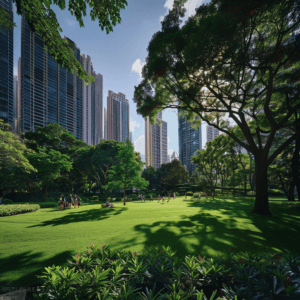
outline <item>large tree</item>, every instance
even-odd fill
[[[128,138],[127,139],[125,145],[123,144],[120,149],[117,158],[118,163],[112,167],[109,171],[108,180],[109,180],[107,185],[102,187],[108,190],[120,189],[124,189],[124,205],[126,205],[126,189],[134,186],[141,189],[145,188],[150,184],[145,179],[140,176],[140,173],[142,169],[136,160],[132,145]]]
[[[30,152],[22,142],[18,136],[11,132],[9,124],[5,123],[0,118],[0,197],[3,193],[3,189],[6,187],[11,187],[13,182],[15,180],[14,176],[17,171],[21,169],[22,173],[29,174],[32,172],[36,172],[36,169],[31,165],[26,156],[26,153]]]
[[[42,148],[37,148],[38,152],[32,152],[27,154],[27,157],[32,166],[38,170],[37,175],[38,179],[45,188],[45,201],[47,201],[47,192],[49,184],[54,180],[59,177],[62,170],[68,171],[72,168],[72,164],[69,157],[65,154],[62,154],[58,151],[52,149],[48,151]]]
[[[285,148],[300,135],[299,128],[270,155],[270,149],[279,130],[295,122],[295,111],[300,108],[299,93],[300,82],[299,77],[300,37],[294,34],[300,23],[299,1],[295,0],[286,1],[276,0],[214,0],[198,8],[195,16],[189,18],[184,26],[180,28],[180,17],[185,16],[183,6],[186,0],[175,0],[173,8],[162,22],[162,30],[154,35],[148,46],[148,56],[142,71],[144,80],[135,88],[134,99],[138,107],[137,112],[150,118],[151,124],[155,124],[155,118],[158,112],[167,108],[180,108],[180,113],[197,128],[202,123],[194,118],[200,116],[201,120],[225,133],[247,150],[253,154],[256,167],[256,196],[253,213],[264,215],[271,215],[268,198],[268,182],[267,173],[268,167]],[[234,122],[243,133],[242,139],[236,135],[236,129],[231,126]],[[262,144],[262,137],[267,134],[266,142]],[[152,96],[153,86],[156,93]]]
[[[54,123],[50,123],[44,127],[37,126],[34,132],[32,131],[26,132],[23,136],[27,147],[37,152],[39,147],[42,147],[48,151],[53,150],[58,151],[62,154],[66,154],[70,159],[74,167],[70,170],[65,169],[61,170],[61,175],[54,180],[61,187],[74,189],[75,194],[79,188],[89,180],[88,176],[90,171],[84,163],[79,169],[76,163],[81,155],[81,154],[86,152],[92,147],[81,140],[76,139],[72,133],[70,133],[64,128],[58,124]]]
[[[13,0],[17,8],[17,14],[22,15],[23,11],[30,28],[33,32],[38,33],[44,41],[47,51],[56,61],[73,74],[74,68],[80,78],[85,81],[87,85],[92,81],[95,81],[94,77],[88,74],[82,67],[74,55],[74,51],[70,47],[68,41],[63,39],[59,33],[63,31],[57,20],[54,11],[49,7],[53,4],[58,5],[62,11],[66,8],[66,0]],[[68,9],[73,16],[74,14],[81,28],[85,26],[81,17],[86,16],[87,3],[91,7],[90,16],[92,21],[98,19],[102,32],[105,28],[107,34],[113,31],[113,26],[121,22],[120,10],[125,8],[128,4],[126,0],[116,0],[112,1],[106,0],[69,0]],[[0,5],[0,30],[10,28],[16,27],[16,24],[10,20],[8,13]]]
[[[175,188],[177,184],[183,183],[187,181],[189,177],[189,173],[186,169],[186,166],[183,166],[179,160],[176,159],[171,162],[166,164],[162,164],[160,168],[162,175],[160,179],[161,184],[169,188]]]

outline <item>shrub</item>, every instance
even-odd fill
[[[199,254],[197,257],[188,255],[183,260],[175,257],[175,253],[171,251],[170,247],[153,246],[143,253],[133,253],[120,250],[111,251],[109,247],[103,244],[98,248],[92,243],[83,253],[79,253],[68,261],[68,267],[53,266],[45,269],[44,276],[37,276],[44,279],[44,286],[39,295],[34,295],[37,300],[47,299],[50,293],[54,299],[61,299],[62,293],[65,299],[191,299],[203,300],[203,290],[211,286],[211,291],[204,296],[214,300],[216,295],[227,299],[245,299],[249,300],[264,299],[297,299],[299,295],[300,271],[300,257],[294,258],[290,255],[279,257],[275,254],[267,253],[252,254],[248,253],[222,255],[212,259],[202,258]],[[157,297],[147,297],[144,293],[153,295]],[[64,276],[57,276],[57,274],[64,274]]]
[[[122,201],[124,199],[121,197],[115,197],[115,201],[117,202],[118,201]]]
[[[36,204],[30,204],[26,203],[26,204],[2,205],[0,207],[0,216],[7,216],[25,213],[29,212],[33,212],[38,210],[39,208],[40,210],[40,206]]]
[[[219,189],[215,189],[215,190],[214,194],[217,195],[217,194],[221,194],[221,191],[223,190]]]
[[[132,198],[132,200],[137,200],[137,195],[135,194],[130,195],[128,198]]]
[[[9,199],[3,198],[2,201],[3,204],[13,204],[14,202],[13,201]]]
[[[276,189],[269,189],[268,193],[270,194],[268,195],[279,196],[284,195],[284,192],[282,190]]]
[[[201,192],[197,192],[193,194],[193,198],[198,199],[198,198],[199,193],[201,197],[205,197],[205,194]]]

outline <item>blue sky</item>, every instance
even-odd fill
[[[103,107],[107,107],[107,101],[108,89],[116,93],[120,92],[124,94],[129,101],[130,113],[130,129],[133,133],[133,139],[136,151],[145,154],[145,126],[143,117],[136,114],[136,105],[133,101],[134,86],[138,86],[141,81],[141,71],[146,58],[148,54],[147,49],[149,42],[154,34],[161,29],[161,22],[163,18],[173,6],[173,0],[127,0],[128,4],[120,13],[121,19],[121,23],[113,27],[113,32],[106,34],[106,30],[102,31],[97,21],[91,21],[89,13],[91,8],[87,7],[87,16],[82,18],[85,26],[81,28],[74,15],[73,17],[67,8],[63,11],[59,9],[55,4],[51,6],[63,31],[61,34],[62,37],[66,36],[75,42],[81,53],[90,56],[92,61],[95,72],[103,75]],[[171,155],[175,150],[178,154],[179,147],[178,142],[178,129],[177,110],[173,109],[165,109],[162,114],[162,119],[168,123],[168,154]],[[16,8],[14,3],[14,21],[17,26],[14,30],[14,75],[17,75],[17,67],[21,49],[20,40],[21,42],[21,17],[16,14]],[[210,0],[189,0],[185,5],[187,11],[183,21],[187,20],[187,17],[195,14],[195,8]],[[206,125],[202,124],[202,144],[204,147],[206,140]]]

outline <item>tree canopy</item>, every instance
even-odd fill
[[[300,89],[300,70],[299,66],[300,50],[300,35],[296,33],[300,23],[300,5],[298,0],[283,1],[277,0],[213,0],[209,3],[201,5],[197,10],[195,16],[189,18],[185,25],[181,28],[179,26],[185,10],[183,6],[186,0],[174,0],[174,6],[162,23],[162,30],[155,33],[148,47],[148,56],[142,71],[143,79],[139,86],[135,87],[134,100],[137,104],[137,112],[145,117],[149,116],[151,124],[155,124],[155,118],[158,112],[167,108],[180,108],[179,116],[183,116],[197,128],[202,120],[226,134],[254,155],[256,167],[256,197],[253,213],[264,214],[271,214],[268,201],[268,188],[267,169],[274,159],[293,141],[300,135],[300,129],[296,130],[288,139],[284,141],[270,154],[270,150],[278,131],[295,123],[295,113],[300,107],[299,95]],[[266,142],[262,144],[262,137],[267,134]],[[156,88],[154,97],[151,93],[152,87]],[[197,120],[195,116],[199,116],[201,120]]]
[[[88,74],[82,67],[80,63],[74,56],[74,52],[71,48],[68,40],[61,37],[60,33],[62,29],[58,23],[55,12],[50,8],[52,4],[58,5],[62,11],[66,8],[66,0],[13,0],[17,8],[17,14],[20,15],[24,12],[27,21],[32,31],[40,35],[44,41],[46,49],[51,56],[62,66],[73,74],[75,68],[78,76],[88,85],[91,81],[95,81],[94,77]],[[90,16],[92,21],[98,20],[102,32],[105,28],[107,34],[113,31],[113,26],[121,22],[120,10],[125,8],[128,4],[126,0],[116,0],[112,1],[102,0],[69,0],[68,9],[72,15],[75,15],[76,19],[79,23],[80,27],[85,27],[81,17],[86,16],[87,3],[91,7]],[[17,27],[15,23],[9,20],[9,14],[0,5],[0,29]]]

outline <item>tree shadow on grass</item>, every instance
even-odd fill
[[[66,265],[68,259],[71,259],[72,252],[68,251],[65,251],[54,256],[48,259],[41,260],[43,256],[43,252],[33,253],[31,251],[27,251],[19,254],[15,254],[10,256],[6,258],[1,257],[0,260],[0,292],[2,287],[26,287],[35,285],[39,285],[43,284],[43,279],[36,278],[36,275],[42,276],[45,271],[45,267],[62,265]],[[14,280],[15,279],[8,277],[8,273],[11,277],[14,273],[18,279]],[[34,271],[28,273],[28,269],[33,269],[32,266],[36,266]],[[25,269],[24,276],[20,277],[20,272]],[[37,264],[37,260],[39,261]]]
[[[187,203],[187,207],[194,207],[200,209],[193,215],[182,215],[180,221],[161,221],[150,224],[140,224],[135,226],[134,229],[139,232],[139,238],[143,237],[146,241],[144,243],[144,249],[147,250],[150,246],[158,244],[168,246],[170,246],[172,250],[177,252],[178,257],[183,258],[187,255],[198,255],[212,257],[212,253],[223,255],[228,253],[228,248],[232,248],[232,253],[244,252],[249,251],[253,253],[269,251],[287,253],[294,255],[295,257],[299,255],[299,248],[295,242],[295,234],[300,231],[300,211],[296,212],[282,208],[278,209],[273,208],[273,216],[262,216],[251,213],[253,206],[248,204],[248,208],[242,203],[227,203],[227,206],[220,205],[218,208],[224,210],[224,216],[212,213],[218,209],[213,207],[213,203],[207,203],[207,205],[196,203]]]
[[[27,228],[37,227],[50,226],[57,226],[66,224],[82,222],[91,221],[97,221],[106,219],[110,217],[115,216],[120,214],[129,209],[126,207],[117,207],[110,209],[102,209],[101,207],[98,209],[94,209],[82,210],[78,209],[70,211],[68,214],[60,217],[49,220],[44,221],[39,224],[30,226],[27,226]]]

